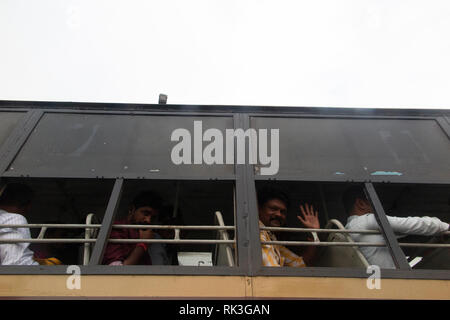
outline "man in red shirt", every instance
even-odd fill
[[[103,259],[103,264],[112,265],[150,265],[152,264],[148,249],[148,245],[144,243],[111,243],[107,245]],[[132,201],[128,215],[126,219],[115,221],[114,224],[125,224],[148,225],[155,220],[162,205],[162,200],[156,193],[149,191],[141,193]],[[154,238],[154,232],[150,229],[123,229],[113,228],[110,235],[110,239],[150,239]]]

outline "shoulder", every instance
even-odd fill
[[[0,220],[1,224],[26,224],[28,223],[25,217],[19,214],[11,213],[7,212],[4,212],[0,213]]]
[[[128,233],[130,229],[124,228],[112,228],[110,234],[110,238],[128,238]],[[121,219],[123,220],[117,220],[113,222],[113,225],[124,225],[128,224],[128,223],[126,219]]]
[[[265,230],[260,230],[260,240],[263,241],[271,241],[271,238],[269,232]]]
[[[346,228],[351,228],[357,226],[361,227],[361,225],[365,225],[371,222],[375,219],[375,217],[373,213],[369,213],[359,216],[355,215],[348,217]]]

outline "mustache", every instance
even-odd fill
[[[280,225],[283,224],[283,220],[279,218],[275,217],[273,218],[271,218],[270,221],[278,221]]]

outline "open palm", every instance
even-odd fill
[[[296,216],[299,220],[305,227],[315,229],[319,229],[320,225],[318,217],[318,212],[314,210],[313,206],[306,203],[305,206],[301,205],[300,204],[300,208],[302,216]]]

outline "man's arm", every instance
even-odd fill
[[[285,260],[284,265],[291,267],[306,267],[306,262],[305,255],[299,256],[283,246],[279,246],[280,253],[284,258]],[[310,257],[309,256],[308,259],[310,259],[308,263],[312,262]]]
[[[317,251],[317,247],[315,246],[307,246],[304,250],[302,254],[302,257],[305,263],[310,266],[313,265],[314,261],[316,257]],[[311,240],[307,239],[312,242],[314,241],[312,240]]]
[[[39,265],[33,258],[33,252],[29,248],[29,243],[14,243],[10,244],[3,244],[0,250],[0,261],[2,265]],[[0,239],[27,239],[31,238],[30,232],[28,228],[2,228],[0,231]],[[26,218],[20,215],[16,214],[10,214],[4,223],[5,224],[27,224]]]
[[[106,249],[104,254],[103,263],[108,265],[112,263],[117,261],[121,261],[125,265],[129,265],[138,264],[141,259],[146,252],[143,245],[142,247],[137,246],[131,250],[126,245],[118,243],[112,243],[107,245]],[[113,229],[110,235],[110,239],[125,239],[129,237],[126,229]],[[143,237],[147,237],[147,239],[151,239],[153,236],[152,229],[148,229],[145,231],[139,230],[140,235],[139,238],[144,239]]]
[[[127,258],[123,261],[123,265],[134,265],[138,264],[141,259],[146,252],[146,249],[142,246],[136,246],[131,252]]]
[[[143,256],[147,253],[148,249],[147,245],[139,243],[136,246],[131,252],[128,256],[123,262],[124,265],[135,265],[139,263]],[[152,239],[154,236],[153,231],[150,229],[146,229],[144,230],[140,229],[139,231],[140,239]]]
[[[394,232],[402,234],[419,235],[423,235],[428,236],[437,235],[448,230],[449,224],[442,221],[435,217],[401,217],[387,216],[390,225]],[[367,229],[372,229],[376,230],[380,228],[379,227],[374,214],[368,214],[366,218]]]

